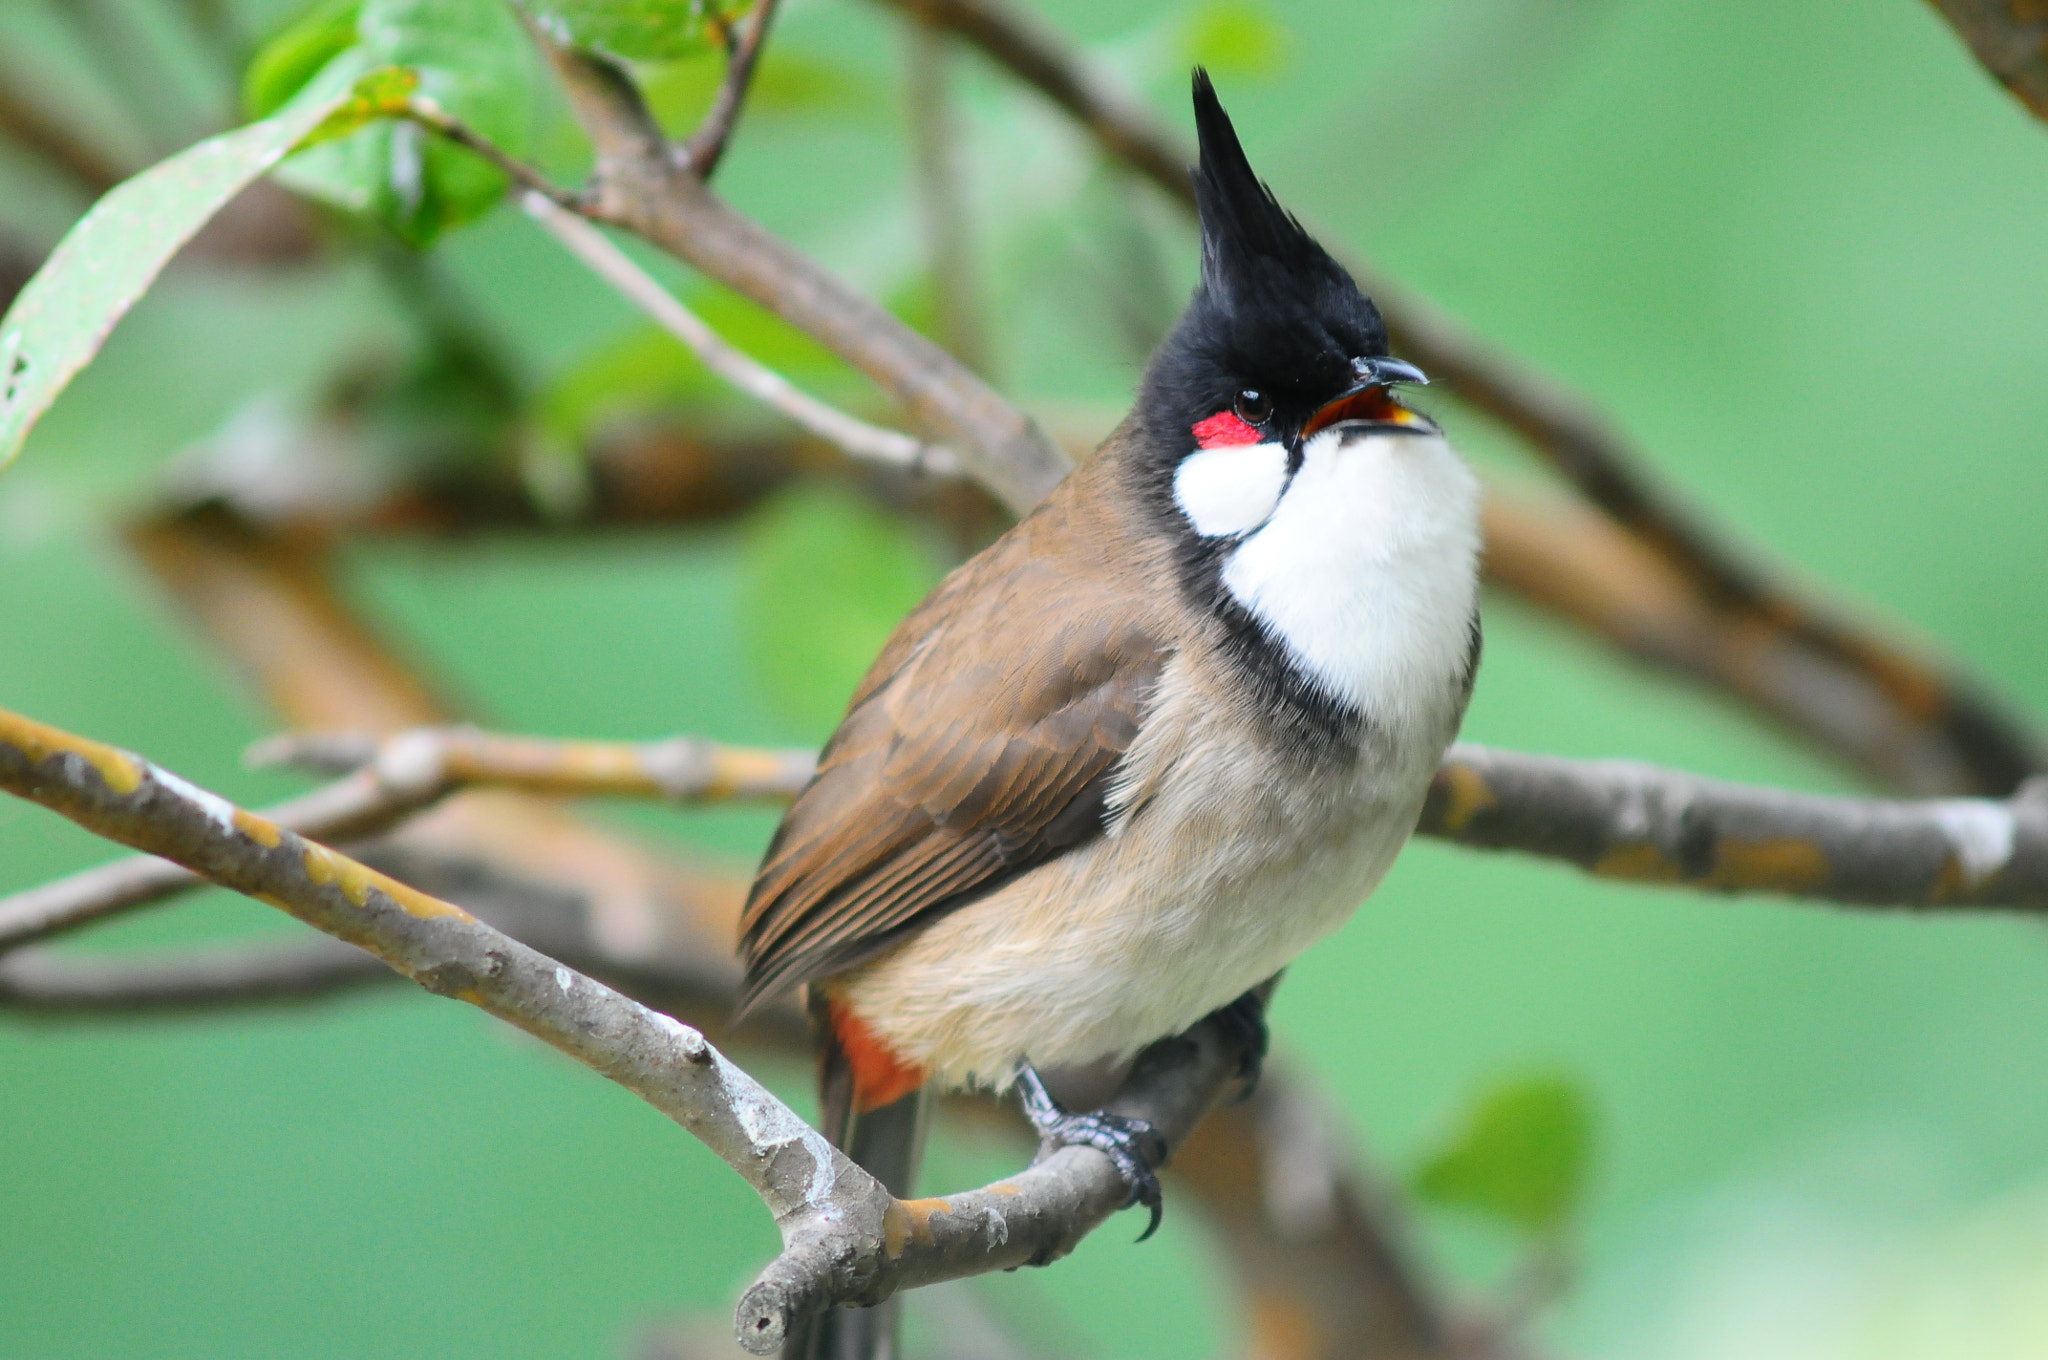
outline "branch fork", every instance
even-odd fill
[[[704,1142],[753,1187],[783,1229],[785,1248],[742,1298],[736,1324],[741,1344],[758,1355],[774,1351],[799,1317],[841,1303],[874,1304],[900,1289],[1058,1258],[1124,1204],[1125,1186],[1107,1154],[1070,1146],[1007,1181],[943,1199],[900,1201],[693,1028],[639,1003],[489,926],[455,905],[417,890],[270,820],[247,812],[135,755],[0,710],[0,788],[59,812],[95,833],[167,859],[367,951],[429,991],[476,1006],[533,1035],[637,1094]],[[1171,1146],[1185,1137],[1238,1073],[1246,1055],[1207,1022],[1142,1054],[1110,1109],[1154,1121]],[[393,747],[423,769],[423,740]]]

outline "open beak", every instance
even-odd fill
[[[1361,381],[1317,411],[1304,426],[1301,437],[1305,439],[1326,428],[1341,422],[1354,421],[1422,432],[1435,430],[1433,422],[1395,401],[1388,389],[1396,383],[1428,384],[1428,378],[1415,366],[1391,357],[1353,360],[1353,368]]]

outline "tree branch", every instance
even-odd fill
[[[779,0],[758,0],[745,35],[729,51],[727,70],[713,104],[699,128],[683,142],[682,152],[687,164],[698,178],[708,182],[718,167],[742,109]]]
[[[1831,797],[1712,781],[1646,764],[1558,759],[1460,744],[1446,754],[1416,833],[1481,848],[1566,860],[1598,876],[1732,893],[1767,893],[1871,907],[2037,912],[2048,908],[2048,778],[2031,782],[2013,799],[1880,800]],[[782,798],[800,791],[812,764],[808,752],[728,749],[693,737],[644,744],[548,741],[454,728],[409,732],[384,742],[353,735],[287,736],[269,744],[269,755],[335,770],[361,758],[372,761],[335,784],[275,810],[286,826],[334,828],[333,839],[382,831],[459,788],[499,788],[544,795],[679,799]],[[152,861],[123,861],[0,900],[0,951],[190,888],[194,878]]]
[[[706,366],[735,387],[857,459],[917,474],[957,476],[961,460],[951,449],[861,421],[797,389],[790,381],[726,342],[713,329],[587,221],[539,194],[530,194],[522,201],[529,215],[598,276],[692,350]]]
[[[1418,832],[1479,849],[1507,849],[1570,862],[1600,877],[1726,892],[1759,892],[1853,905],[1943,911],[1993,908],[2035,913],[2048,909],[2048,779],[2031,780],[2011,799],[1879,800],[1821,796],[1711,781],[1635,762],[1567,760],[1460,744],[1448,753],[1429,794]]]
[[[801,790],[815,766],[812,752],[741,749],[690,736],[646,744],[570,742],[488,734],[469,727],[413,729],[381,740],[364,734],[286,734],[253,747],[249,759],[257,765],[294,764],[343,776],[322,789],[265,810],[264,818],[312,839],[345,843],[382,834],[462,788],[493,788],[546,796],[654,798],[683,803],[787,799]],[[106,864],[0,900],[0,952],[79,928],[121,911],[164,900],[202,885],[202,878],[164,859],[139,858]]]
[[[784,1250],[742,1298],[737,1319],[741,1343],[757,1355],[775,1350],[797,1318],[840,1303],[874,1304],[903,1288],[1059,1258],[1125,1203],[1122,1176],[1105,1153],[1066,1146],[1008,1181],[940,1200],[898,1201],[697,1032],[496,931],[468,913],[219,799],[138,757],[0,710],[0,787],[61,813],[97,834],[176,860],[220,885],[257,898],[371,953],[432,992],[465,1001],[515,1025],[638,1094],[708,1145],[756,1190],[783,1230]],[[1109,1109],[1155,1122],[1171,1147],[1179,1142],[1236,1077],[1246,1055],[1218,1027],[1206,1023],[1144,1051]]]
[[[2033,0],[1930,0],[1934,8],[1957,30],[1982,65],[2039,119],[2048,121],[2048,9]]]
[[[2048,766],[2041,744],[2026,725],[1973,686],[1855,630],[1778,584],[1722,545],[1717,535],[1642,469],[1640,455],[1582,400],[1496,355],[1447,315],[1405,293],[1371,266],[1352,258],[1346,264],[1385,316],[1397,348],[1469,403],[1519,434],[1604,512],[1669,562],[1710,607],[1741,618],[1755,629],[1793,637],[1835,666],[1858,672],[1905,720],[1948,745],[1967,782],[1942,790],[2008,794],[2028,775]],[[1189,152],[1133,102],[1116,94],[1065,41],[999,0],[884,0],[925,22],[957,33],[1089,128],[1104,147],[1192,212]],[[2006,0],[1955,0],[1988,12]]]
[[[590,197],[592,214],[634,232],[781,316],[864,371],[912,413],[917,422],[956,448],[965,469],[1021,515],[1064,475],[1071,463],[1031,420],[1018,412],[957,360],[716,197],[692,171],[678,163],[625,73],[598,58],[567,50],[535,30],[597,152],[597,169]]]

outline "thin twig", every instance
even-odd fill
[[[784,1249],[742,1298],[737,1318],[740,1342],[756,1355],[772,1352],[802,1316],[840,1303],[877,1304],[901,1289],[1059,1258],[1125,1204],[1124,1178],[1106,1155],[1092,1148],[1066,1146],[1005,1182],[941,1199],[900,1202],[701,1035],[496,930],[464,911],[240,809],[136,756],[0,710],[0,788],[63,814],[93,832],[180,862],[224,887],[258,898],[371,953],[432,992],[465,1001],[515,1025],[638,1094],[707,1144],[756,1190],[783,1230]],[[1143,1052],[1109,1110],[1153,1121],[1170,1148],[1180,1142],[1235,1079],[1247,1054],[1223,1027],[1207,1022]]]
[[[1071,468],[1071,462],[1044,432],[950,355],[712,194],[694,174],[676,165],[663,137],[626,73],[600,58],[563,48],[529,24],[529,30],[555,67],[571,105],[597,150],[592,213],[634,232],[780,316],[865,372],[908,410],[916,423],[944,438],[968,472],[1019,515],[1034,505]]]
[[[728,40],[728,67],[713,104],[698,129],[685,140],[680,150],[687,166],[702,180],[709,180],[715,172],[728,145],[745,102],[779,0],[758,0],[744,37],[732,40],[729,25],[720,25]]]
[[[1792,634],[1834,666],[1856,670],[1901,716],[1948,744],[1966,781],[1949,791],[2005,795],[2048,762],[2041,742],[2028,725],[1972,685],[1866,635],[1766,576],[1723,544],[1721,537],[1646,473],[1640,455],[1580,398],[1496,354],[1446,314],[1413,297],[1355,257],[1348,267],[1384,313],[1397,348],[1470,404],[1518,433],[1595,504],[1675,566],[1710,607],[1740,615],[1752,628]],[[960,35],[1085,125],[1111,154],[1129,165],[1190,211],[1194,209],[1188,150],[1135,103],[1112,89],[1067,42],[1003,0],[883,0],[909,15]],[[2006,21],[1999,32],[2038,44],[2044,40],[2038,29]],[[1957,7],[1988,12],[2005,0],[1956,0]],[[2035,55],[2048,63],[2048,47]]]
[[[588,222],[538,194],[523,199],[527,212],[571,253],[619,293],[690,348],[708,368],[747,395],[780,412],[811,433],[842,449],[851,457],[913,472],[951,476],[960,474],[961,460],[951,449],[868,424],[802,392],[782,376],[728,344],[699,317]]]
[[[364,734],[287,734],[259,744],[250,754],[257,765],[293,764],[343,776],[328,786],[264,811],[265,819],[319,841],[344,843],[382,834],[462,788],[492,788],[548,796],[656,798],[681,803],[787,799],[801,790],[815,765],[811,752],[741,749],[690,736],[645,744],[550,741],[485,733],[469,727],[415,729],[381,739]],[[78,929],[113,914],[170,898],[202,885],[198,875],[162,859],[139,858],[109,863],[0,900],[0,952]]]
[[[0,899],[0,953],[70,932],[110,916],[175,897],[203,885],[202,879],[178,865],[152,856],[115,861]],[[384,831],[439,798],[439,790],[421,789],[422,798],[384,780],[376,768],[366,768],[321,789],[265,810],[265,818],[321,840],[347,841]]]
[[[408,97],[403,106],[403,117],[484,158],[527,192],[539,195],[566,210],[578,211],[582,202],[578,195],[554,183],[543,172],[505,151],[489,139],[449,113],[431,97],[416,94]]]

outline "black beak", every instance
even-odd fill
[[[1352,368],[1359,381],[1319,410],[1306,422],[1301,435],[1302,440],[1329,426],[1348,420],[1422,433],[1435,431],[1434,423],[1396,402],[1388,390],[1393,384],[1427,385],[1429,380],[1418,367],[1391,357],[1353,359]]]
[[[1387,386],[1399,383],[1418,385],[1429,385],[1429,379],[1418,367],[1403,361],[1389,357],[1354,359],[1351,364],[1362,384]]]

